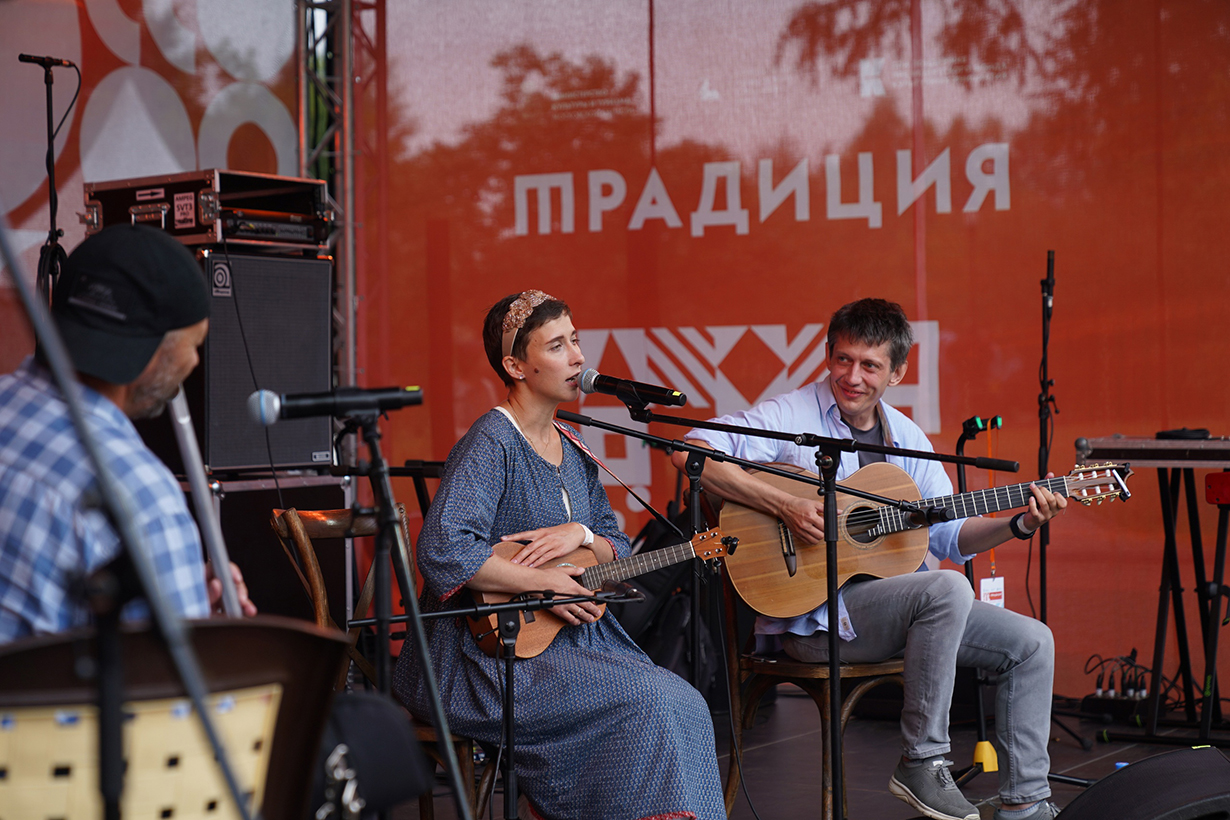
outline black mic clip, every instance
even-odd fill
[[[607,603],[620,602],[644,602],[645,594],[640,589],[629,583],[608,579],[602,586],[596,597]]]
[[[957,516],[955,510],[947,507],[935,506],[920,507],[916,506],[902,508],[906,518],[912,528],[926,527],[933,524],[955,520]]]

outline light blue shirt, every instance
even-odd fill
[[[850,429],[842,418],[827,378],[769,399],[752,408],[715,419],[719,423],[792,433],[808,433],[840,439],[853,439]],[[686,437],[704,441],[717,450],[733,456],[760,463],[780,462],[816,472],[816,448],[801,447],[792,442],[697,429],[692,429]],[[888,455],[885,460],[903,469],[913,479],[924,499],[952,495],[952,483],[939,462]],[[808,635],[828,629],[829,617],[827,603],[809,613],[788,619],[759,616],[754,631],[763,635],[789,634]],[[930,441],[918,426],[901,412],[881,401],[879,411],[893,447],[932,452]],[[963,520],[933,524],[929,530],[929,552],[938,559],[948,559],[961,563],[970,558],[960,553],[957,543]],[[856,633],[839,590],[838,598],[839,634],[844,641],[854,639]],[[858,453],[843,451],[836,479],[841,482],[859,469]],[[927,570],[924,563],[918,570]]]
[[[58,632],[88,623],[88,612],[70,592],[74,579],[97,569],[117,555],[120,540],[101,509],[94,473],[70,419],[66,405],[44,369],[28,358],[14,374],[0,376],[0,644],[31,634]],[[130,421],[113,402],[84,385],[79,392],[85,414],[110,469],[135,516],[134,524],[143,536],[158,584],[171,608],[183,617],[197,618],[209,616],[201,542],[183,494],[173,475],[146,446]],[[134,602],[123,610],[125,619],[147,614],[144,602]]]

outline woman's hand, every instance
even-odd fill
[[[542,589],[548,589],[562,597],[592,595],[591,591],[585,588],[574,579],[585,570],[581,567],[552,567],[540,570],[544,577]],[[549,610],[571,625],[594,622],[602,616],[602,610],[599,604],[591,602],[584,602],[577,604],[570,604],[553,607]]]
[[[506,535],[500,541],[529,541],[512,559],[512,563],[530,567],[538,567],[550,560],[568,555],[581,547],[585,536],[585,528],[577,522],[570,522],[565,524]]]

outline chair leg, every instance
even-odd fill
[[[734,735],[732,739],[724,796],[727,816],[731,815],[741,781],[740,757],[744,732],[751,728],[761,699],[771,686],[777,683],[774,679],[751,674],[743,683],[740,693],[732,698],[732,720]]]
[[[741,781],[742,772],[740,762],[743,733],[743,718],[742,681],[731,680],[730,697],[732,734],[729,760],[724,790],[724,801],[727,818],[731,815]]]
[[[741,781],[740,755],[735,751],[741,749],[742,743],[742,727],[739,721],[732,721],[734,734],[731,747],[724,792],[724,801],[727,818],[731,815]]]
[[[485,765],[477,786],[477,798],[474,804],[473,814],[475,818],[481,818],[486,812],[488,799],[492,789],[492,785],[497,775],[494,757],[489,757]]]
[[[831,733],[829,727],[828,711],[830,693],[829,680],[819,681],[818,692],[813,694],[820,712],[822,751],[822,797],[821,816],[822,820],[830,820],[834,817],[833,804],[833,754]]]

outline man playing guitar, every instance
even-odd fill
[[[978,820],[979,812],[954,785],[944,756],[949,753],[948,717],[957,665],[981,668],[997,683],[996,726],[1001,756],[998,820],[1046,820],[1058,813],[1049,798],[1047,748],[1054,662],[1053,638],[1047,626],[1031,618],[974,600],[970,585],[960,572],[928,570],[926,562],[914,573],[867,580],[855,579],[842,586],[837,603],[842,660],[860,664],[904,657],[905,697],[901,720],[903,755],[888,785],[891,792],[934,820]],[[840,308],[828,323],[826,379],[714,421],[787,432],[806,432],[916,450],[933,449],[922,430],[904,415],[881,400],[887,388],[902,382],[914,336],[901,306],[880,299],[863,299]],[[1015,537],[1027,540],[1038,527],[1063,511],[1068,501],[1063,495],[1034,484],[1026,510],[1009,519],[968,518],[931,525],[927,538],[934,565],[945,557],[958,563]],[[819,497],[794,495],[730,464],[708,460],[702,478],[707,491],[781,520],[803,543],[824,543],[823,503]],[[828,602],[795,618],[757,618],[758,641],[775,640],[795,660],[820,663],[828,660]],[[778,462],[815,470],[815,450],[782,441],[693,429],[688,441],[761,463]],[[906,471],[926,499],[951,494],[951,483],[939,463],[863,452],[843,454],[837,477],[840,481],[871,462],[886,460]],[[674,454],[675,465],[683,470],[686,453]]]

